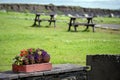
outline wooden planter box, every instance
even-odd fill
[[[52,68],[52,64],[50,63],[40,63],[42,64],[38,64],[24,65],[12,65],[12,71],[15,72],[31,72],[42,71],[51,70]]]

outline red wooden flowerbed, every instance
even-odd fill
[[[13,63],[12,67],[12,71],[15,72],[31,72],[42,71],[51,70],[52,68],[52,64],[50,63],[40,63],[42,64],[38,64],[24,65],[14,65]]]

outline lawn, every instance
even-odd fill
[[[13,61],[13,58],[20,53],[20,50],[30,48],[41,48],[47,51],[51,56],[51,61],[53,64],[57,64],[68,63],[85,65],[86,63],[86,55],[103,54],[120,54],[120,31],[115,31],[108,29],[103,30],[105,29],[96,28],[96,32],[94,33],[93,34],[91,27],[88,32],[87,30],[86,32],[83,31],[85,27],[82,27],[82,26],[78,28],[78,32],[74,32],[74,31],[69,32],[67,31],[68,27],[69,17],[63,16],[58,15],[57,18],[58,22],[57,20],[56,28],[55,29],[53,25],[49,27],[48,26],[49,22],[42,22],[41,27],[32,27],[34,21],[33,20],[35,16],[34,14],[26,13],[6,12],[0,12],[0,71],[9,70],[11,69],[11,65]],[[116,21],[112,23],[120,24],[120,18],[111,19],[111,18],[100,18],[96,18],[95,21],[99,22],[102,20],[103,23],[108,23],[113,21],[111,20],[116,20]],[[43,16],[43,18],[48,18],[48,16]]]

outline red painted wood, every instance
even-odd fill
[[[12,65],[12,71],[15,72],[31,72],[42,71],[51,70],[52,68],[52,64],[50,63],[40,63],[42,64],[38,64],[24,65]]]

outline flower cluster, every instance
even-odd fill
[[[21,50],[19,55],[14,58],[14,63],[12,64],[20,65],[24,65],[35,64],[39,63],[37,64],[42,63],[48,63],[50,60],[50,56],[47,52],[42,49],[38,48],[38,49],[31,48],[26,50]]]

